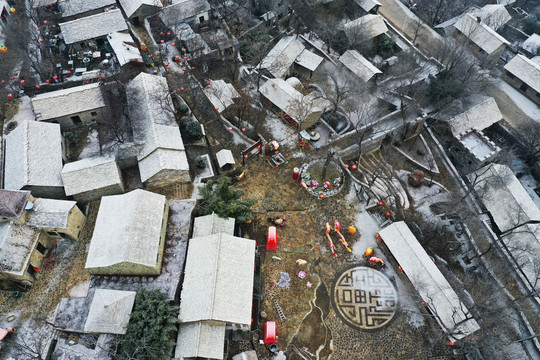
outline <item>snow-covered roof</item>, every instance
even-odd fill
[[[218,108],[218,112],[222,112],[228,107],[234,104],[234,99],[240,97],[240,95],[237,91],[232,84],[228,84],[223,80],[214,80],[207,86],[203,90],[205,94],[213,105],[214,107]]]
[[[65,43],[70,44],[93,39],[105,36],[110,33],[127,30],[128,28],[120,9],[116,9],[108,11],[59,24]]]
[[[381,71],[372,64],[356,50],[347,50],[341,57],[340,55],[339,61],[356,75],[363,81],[366,82],[370,80],[374,75],[382,73]]]
[[[116,0],[94,0],[90,1],[86,0],[60,0],[58,3],[59,6],[62,6],[63,10],[62,16],[67,17],[76,15],[84,13],[90,11],[99,9],[108,6],[116,4]]]
[[[193,233],[192,237],[195,238],[207,236],[220,233],[225,233],[230,235],[234,235],[235,222],[235,218],[220,218],[217,214],[213,213],[209,215],[196,217],[194,220]]]
[[[323,62],[323,58],[306,49],[304,49],[297,58],[296,57],[295,63],[311,71],[315,71],[319,65]]]
[[[130,62],[137,62],[142,63],[144,62],[134,40],[128,32],[116,32],[107,35],[107,38],[119,62],[120,66],[122,66]]]
[[[505,65],[504,69],[516,76],[518,78],[537,92],[540,93],[540,64],[524,56],[525,55],[518,54]]]
[[[534,33],[525,40],[521,46],[523,49],[534,55],[538,54],[540,50],[540,35],[535,33]]]
[[[158,8],[162,8],[163,6],[160,0],[119,0],[120,4],[124,10],[124,11],[129,19],[140,7],[145,5],[148,6],[153,6]]]
[[[166,201],[165,196],[139,189],[137,189],[125,194],[102,197],[100,206],[86,262],[85,269],[102,268],[124,263],[129,264],[136,264],[153,268],[157,265]]]
[[[44,198],[39,198],[34,201],[34,207],[28,213],[28,217],[27,224],[39,228],[55,228],[66,229],[68,226],[69,215],[71,210],[76,206],[76,201],[48,199]]]
[[[455,28],[488,54],[490,54],[496,50],[502,45],[509,45],[509,42],[486,24],[483,22],[477,22],[476,18],[470,14],[468,12],[454,24]]]
[[[226,324],[207,321],[199,321],[192,323],[180,324],[178,334],[175,354],[175,358],[180,359],[202,358],[207,359],[223,359],[224,355],[223,351],[224,347]]]
[[[5,147],[5,164],[4,179],[5,189],[14,190],[19,190],[26,186],[35,186],[62,187],[62,180],[60,175],[62,168],[62,138],[59,124],[48,123],[35,121],[24,121],[14,130],[5,137],[6,142]]]
[[[262,60],[259,66],[259,68],[268,70],[272,76],[279,78],[283,76],[301,53],[305,50],[305,48],[301,41],[295,36],[290,36],[288,37],[283,37],[270,51]]]
[[[382,6],[382,5],[379,1],[375,0],[355,0],[356,4],[358,4],[364,11],[369,12],[375,7],[378,6]]]
[[[535,286],[538,282],[540,259],[540,224],[527,224],[505,235],[501,236],[501,239],[518,262],[521,269],[529,281]]]
[[[115,185],[122,185],[121,173],[114,158],[101,157],[83,159],[75,162],[67,163],[62,170],[61,174],[66,194],[68,196],[74,195],[86,192],[104,188]]]
[[[33,9],[37,8],[54,4],[58,1],[56,0],[33,0],[32,5]]]
[[[516,0],[497,0],[497,3],[500,4],[507,6],[512,4],[515,3]]]
[[[24,211],[26,205],[30,196],[30,191],[24,191],[8,190],[0,189],[0,218],[17,218],[21,217]]]
[[[490,164],[468,175],[470,182],[474,185],[474,189],[501,232],[508,231],[519,225],[522,225],[532,221],[540,221],[540,210],[531,198],[523,186],[508,166],[499,164]]]
[[[345,34],[350,38],[360,39],[367,40],[378,36],[387,32],[388,29],[382,17],[382,16],[374,14],[368,14],[344,24]]]
[[[96,289],[88,314],[84,329],[85,332],[92,333],[125,334],[126,332],[135,300],[136,295],[136,291],[127,291],[103,289]]]
[[[236,237],[225,233],[220,233],[202,237],[192,238],[189,243],[182,290],[179,317],[180,323],[209,320],[245,325],[251,325],[252,294],[253,290],[255,250],[255,240]]]
[[[140,159],[138,164],[142,183],[145,182],[163,170],[189,171],[189,166],[187,157],[184,151],[157,148],[154,152],[142,159]]]
[[[503,117],[495,101],[492,97],[482,96],[477,96],[478,102],[465,111],[449,120],[448,123],[454,136],[457,137],[472,130],[476,130],[480,131],[503,119]]]
[[[324,111],[316,103],[307,96],[305,96],[291,86],[291,85],[281,78],[270,79],[261,86],[259,90],[261,94],[276,106],[297,121],[302,121],[311,113]]]
[[[481,21],[496,31],[509,21],[511,17],[504,5],[492,4],[488,4],[481,8],[475,9],[468,13],[475,18],[480,17]]]
[[[172,27],[186,21],[187,19],[196,17],[210,10],[211,8],[210,4],[205,0],[175,0],[172,5],[167,6],[162,9],[161,14],[161,18],[168,27]]]
[[[465,307],[449,283],[408,227],[404,221],[394,223],[379,231],[380,236],[423,300],[430,309],[434,317],[443,329],[450,332],[450,337],[458,340],[475,332],[480,328],[474,319],[465,320],[471,315],[464,312]]]
[[[0,223],[0,272],[11,273],[17,275],[22,275],[26,270],[26,266],[39,238],[40,230],[24,225],[14,223],[10,221]]]
[[[48,120],[101,108],[106,106],[99,83],[93,83],[39,94],[31,99],[34,112],[38,121]]]
[[[216,153],[216,155],[217,161],[220,168],[228,164],[234,165],[235,163],[234,157],[231,151],[227,149],[223,149]]]
[[[500,149],[486,137],[480,133],[476,131],[471,131],[459,137],[460,142],[477,160],[484,161],[497,153]]]

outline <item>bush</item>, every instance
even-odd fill
[[[376,50],[379,55],[383,57],[383,59],[387,59],[395,54],[395,41],[392,39],[386,36],[381,36],[378,41]]]
[[[417,155],[422,156],[426,155],[425,154],[424,150],[420,149],[419,149],[416,151]]]
[[[195,161],[195,165],[197,169],[201,170],[205,168],[206,168],[206,161],[203,157],[199,156],[198,156]]]
[[[196,140],[200,140],[203,136],[202,128],[200,123],[196,121],[190,121],[186,126],[186,132],[187,136],[191,138]]]
[[[179,112],[182,114],[187,114],[189,110],[189,107],[187,105],[183,104],[179,106]]]

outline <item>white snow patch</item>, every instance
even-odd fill
[[[87,295],[90,283],[90,280],[87,280],[72,287],[69,291],[69,297],[86,297]]]
[[[295,130],[286,124],[280,119],[269,113],[265,119],[264,127],[270,132],[274,140],[278,141],[281,146],[289,148],[296,146],[296,140],[297,138]],[[267,140],[272,140],[271,138]]]
[[[18,123],[20,123],[26,120],[35,120],[35,115],[33,111],[33,109],[30,98],[28,96],[24,96],[20,98],[19,103],[19,108],[17,114],[15,114],[11,120],[11,121],[15,121]]]
[[[505,82],[501,80],[497,83],[499,88],[505,92],[511,99],[526,115],[530,117],[537,122],[540,122],[540,110],[538,106],[517,90]]]
[[[251,144],[247,141],[242,138],[239,134],[234,131],[231,132],[233,136],[233,141],[235,145],[241,145],[250,146]]]
[[[100,155],[99,136],[98,131],[94,128],[90,134],[89,132],[87,139],[85,147],[84,147],[79,156],[79,160],[82,159],[88,158],[95,157]]]

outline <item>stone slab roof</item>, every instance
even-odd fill
[[[8,190],[0,189],[0,218],[17,218],[21,217],[24,211],[26,205],[30,196],[30,191],[22,191]]]
[[[0,272],[10,273],[16,275],[22,275],[26,271],[26,267],[32,252],[36,246],[41,231],[25,225],[14,223],[10,221],[0,223]]]
[[[38,121],[48,120],[97,109],[105,107],[106,105],[99,83],[95,83],[44,93],[37,95],[31,99],[34,112]]]
[[[152,267],[156,266],[160,244],[162,226],[166,201],[165,196],[138,189],[125,194],[110,196],[106,196],[102,198],[86,262],[85,269],[100,268],[112,266],[123,263],[129,263]]]
[[[227,218],[225,219],[220,217],[214,213],[209,215],[196,217],[194,220],[193,233],[192,237],[195,238],[207,236],[220,233],[225,233],[230,235],[234,235],[235,222],[235,218]]]
[[[122,187],[122,180],[120,171],[114,158],[100,157],[83,159],[75,162],[67,163],[63,168],[61,174],[66,195],[70,196],[90,191],[101,189],[118,184]]]
[[[537,63],[521,54],[518,54],[504,66],[504,69],[511,73],[521,80],[533,89],[538,93],[540,93],[540,64]]]
[[[493,4],[489,4],[480,8],[473,10],[469,12],[474,18],[479,17],[483,23],[496,31],[509,21],[511,17],[504,5]]]
[[[44,198],[39,198],[34,201],[34,206],[28,213],[28,218],[27,223],[28,225],[40,228],[56,228],[67,229],[70,211],[76,206],[76,201],[48,199]]]
[[[270,51],[263,59],[259,65],[259,68],[266,69],[276,78],[281,78],[304,50],[305,48],[301,41],[295,36],[290,36],[288,37],[283,37]]]
[[[498,107],[496,102],[492,97],[478,96],[474,104],[469,109],[450,119],[448,123],[454,136],[459,138],[463,134],[473,130],[481,131],[503,119],[503,116]]]
[[[67,17],[76,15],[84,13],[90,11],[99,9],[108,6],[116,4],[116,0],[94,0],[90,1],[86,0],[61,0],[57,3],[63,7],[63,11],[62,16]]]
[[[85,332],[94,333],[125,334],[127,330],[128,325],[136,296],[136,292],[132,291],[124,291],[103,289],[99,289],[95,291],[84,328]]]
[[[62,180],[60,175],[62,167],[62,139],[60,129],[60,125],[56,124],[34,121],[24,121],[18,125],[18,127],[6,136],[5,159],[5,176],[4,180],[5,188],[11,190],[19,190],[26,186],[39,186],[62,187]]]
[[[64,40],[67,45],[106,36],[108,34],[129,29],[120,9],[115,9],[98,14],[85,17],[59,24]]]
[[[356,75],[363,81],[366,82],[370,80],[374,75],[382,73],[381,71],[372,64],[356,50],[347,50],[339,59],[339,61]]]
[[[295,63],[311,71],[315,71],[318,67],[323,61],[324,59],[321,57],[306,49],[304,49],[297,58],[296,57]]]
[[[488,54],[492,53],[502,45],[509,45],[509,42],[486,24],[483,22],[478,23],[475,18],[471,14],[467,13],[454,24],[455,28],[461,32],[465,36]]]

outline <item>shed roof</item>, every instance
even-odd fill
[[[183,23],[186,19],[191,18],[210,10],[211,8],[210,4],[205,0],[174,0],[172,5],[164,7],[161,13],[161,18],[168,27],[172,27],[179,24],[179,23]]]
[[[234,99],[240,97],[240,95],[231,83],[227,83],[223,80],[214,80],[207,86],[203,90],[204,92],[214,107],[218,108],[218,112],[222,112],[228,107],[234,104]]]
[[[504,5],[492,4],[488,4],[481,8],[475,9],[469,12],[474,18],[479,17],[481,21],[496,31],[509,21],[511,17]]]
[[[382,16],[374,14],[368,14],[356,19],[349,22],[344,25],[345,33],[349,38],[353,37],[357,39],[369,40],[370,39],[378,36],[387,32],[388,29],[382,17]]]
[[[530,53],[534,55],[539,54],[540,52],[540,35],[535,33],[534,33],[525,40],[521,46],[524,49]]]
[[[521,80],[537,92],[540,93],[540,65],[534,61],[524,56],[525,55],[518,54],[504,66],[504,69],[511,73]]]
[[[165,170],[182,171],[189,171],[189,165],[186,154],[184,151],[166,149],[162,148],[157,148],[154,152],[142,159],[140,159],[138,164],[142,183],[150,179],[155,175]]]
[[[76,201],[39,198],[34,201],[34,206],[32,210],[28,212],[28,217],[27,224],[39,228],[55,228],[66,229],[68,226],[69,215],[71,210],[76,206]]]
[[[195,238],[207,236],[220,233],[225,233],[230,235],[234,235],[235,222],[235,218],[220,218],[217,214],[213,213],[209,215],[196,217],[194,220],[193,233],[192,237]]]
[[[118,9],[108,11],[59,24],[64,40],[65,44],[71,44],[106,36],[106,35],[114,32],[127,30],[128,28],[121,11]]]
[[[22,275],[26,270],[26,266],[30,258],[31,254],[37,243],[41,231],[31,227],[21,224],[17,224],[11,221],[0,223],[0,272],[11,273],[17,275]]]
[[[6,136],[5,157],[5,167],[4,180],[5,188],[11,190],[19,190],[26,186],[39,186],[62,187],[62,180],[60,175],[62,167],[62,139],[59,125],[55,124],[35,121],[24,121],[18,125],[18,127]]]
[[[345,66],[361,79],[362,81],[366,82],[370,80],[374,75],[382,73],[381,71],[372,64],[356,50],[347,50],[339,59],[341,63]]]
[[[99,189],[118,184],[122,184],[121,174],[117,164],[114,158],[100,157],[83,159],[75,162],[68,163],[63,167],[61,175],[64,185],[65,193],[69,196]]]
[[[369,12],[375,7],[378,6],[382,6],[382,5],[379,1],[375,0],[355,0],[356,4],[358,4],[364,11]]]
[[[270,51],[262,60],[259,66],[262,69],[267,69],[273,77],[279,78],[283,76],[301,53],[305,50],[305,48],[301,41],[295,36],[290,36],[288,37],[283,37]]]
[[[165,196],[139,189],[137,189],[125,194],[102,197],[100,207],[88,253],[85,269],[108,267],[123,263],[130,263],[153,267],[157,265],[166,200]]]
[[[88,314],[84,329],[85,332],[94,333],[125,334],[127,330],[128,325],[136,296],[136,292],[132,291],[126,291],[103,289],[96,289]]]
[[[143,6],[153,6],[158,8],[162,8],[163,6],[160,0],[119,0],[120,4],[124,10],[125,13],[128,18],[132,17],[133,14]]]
[[[318,67],[323,61],[324,59],[321,57],[306,49],[304,49],[297,58],[296,57],[295,63],[311,71],[315,71]]]
[[[137,62],[142,63],[144,62],[134,40],[131,35],[127,32],[116,32],[107,35],[107,38],[119,62],[120,66],[124,66],[126,64],[130,62]]]
[[[229,164],[234,165],[235,163],[234,157],[231,150],[227,149],[223,149],[216,153],[216,157],[218,162],[219,167],[221,168],[224,166]]]
[[[32,98],[32,104],[37,120],[48,120],[101,108],[106,106],[99,83],[95,83],[39,94]]]
[[[182,300],[180,306],[179,318],[181,323],[205,320],[211,320],[235,324],[251,325],[252,295],[253,291],[255,248],[255,240],[240,238],[224,233],[220,233],[202,237],[192,238],[189,243],[185,269],[185,274],[181,296]]]
[[[464,312],[465,307],[451,286],[410,230],[404,221],[394,222],[379,232],[380,236],[419,294],[429,307],[435,318],[442,328],[450,332],[452,338],[460,339],[473,333],[480,328],[474,319],[465,320],[471,315]]]
[[[520,182],[508,166],[499,164],[490,164],[468,175],[469,179],[474,186],[474,189],[478,194],[487,210],[492,216],[495,223],[501,232],[505,232],[523,224],[533,221],[540,221],[540,210],[531,198]]]
[[[488,54],[492,53],[502,45],[509,45],[509,42],[486,24],[483,22],[478,23],[475,17],[468,13],[467,13],[454,24],[455,28]]]
[[[206,321],[197,321],[199,322],[180,324],[175,354],[175,358],[181,359],[188,358],[223,359],[224,355],[223,351],[224,347],[226,324]]]
[[[24,191],[8,190],[0,189],[0,218],[17,218],[21,217],[24,211],[26,205],[30,196],[30,191]]]
[[[116,4],[116,0],[95,0],[91,1],[85,0],[61,0],[57,3],[63,7],[63,11],[62,16],[67,17],[76,15],[84,13],[90,11],[99,9],[108,6]]]
[[[495,101],[492,97],[482,96],[477,96],[477,102],[467,110],[449,120],[449,125],[454,136],[457,137],[472,130],[476,130],[480,131],[503,119],[503,117]]]

